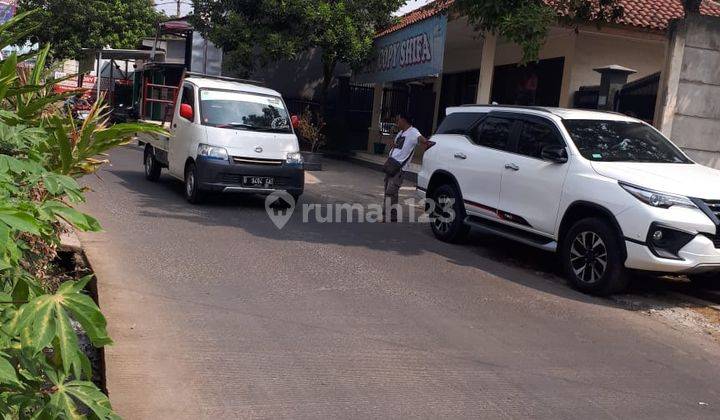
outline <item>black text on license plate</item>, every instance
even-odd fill
[[[272,177],[243,176],[243,185],[251,187],[261,187],[265,188],[273,186],[274,180]]]

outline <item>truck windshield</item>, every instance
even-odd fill
[[[627,121],[587,120],[564,120],[563,123],[581,154],[587,159],[594,161],[667,163],[692,163],[678,148],[652,128],[639,122]]]
[[[240,130],[267,131],[287,133],[292,133],[287,111],[281,98],[250,93],[221,90],[201,89],[200,94],[201,120],[203,125]]]

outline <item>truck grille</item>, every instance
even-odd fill
[[[274,165],[276,166],[281,165],[285,162],[283,160],[275,159],[254,158],[234,156],[233,155],[232,159],[234,163],[242,164],[261,165]]]

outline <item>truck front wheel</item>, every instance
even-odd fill
[[[189,163],[185,171],[185,186],[184,190],[187,201],[193,204],[198,204],[202,202],[203,196],[202,192],[199,187],[199,183],[197,177],[197,171],[196,167],[194,163]]]
[[[146,179],[152,181],[156,181],[159,179],[161,172],[161,166],[155,157],[151,146],[146,146],[144,153],[144,170]]]

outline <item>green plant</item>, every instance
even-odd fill
[[[4,419],[27,418],[116,418],[108,399],[91,380],[92,372],[91,363],[78,345],[78,335],[81,330],[97,348],[113,343],[106,332],[106,321],[96,304],[84,291],[92,275],[77,279],[73,273],[62,273],[55,262],[61,234],[70,226],[81,231],[98,231],[100,227],[96,219],[77,210],[74,205],[84,200],[84,193],[75,178],[94,171],[107,160],[101,156],[111,148],[129,140],[136,132],[163,132],[158,126],[131,123],[109,126],[105,109],[99,101],[94,105],[88,118],[81,124],[62,114],[58,105],[67,95],[54,95],[50,88],[56,81],[48,79],[46,62],[50,49],[46,47],[22,57],[12,55],[0,61],[0,416]],[[28,15],[23,13],[0,26],[0,50],[19,37],[11,35],[17,24]],[[18,64],[32,58],[37,65],[30,71],[20,68]]]
[[[68,58],[79,59],[82,55],[82,48],[100,49],[109,46],[113,48],[134,48],[143,38],[153,35],[157,24],[164,16],[156,10],[152,0],[86,0],[82,1],[72,0],[17,0],[18,11],[36,11],[31,17],[22,22],[22,26],[30,28],[21,39],[20,45],[26,42],[53,45],[53,57],[57,60]]]
[[[344,63],[358,70],[372,58],[374,37],[379,29],[396,20],[392,14],[406,2],[402,0],[193,0],[194,11],[193,24],[224,50],[235,71],[241,75],[250,74],[256,65],[285,59],[290,60],[299,58],[312,49],[316,49],[322,60],[322,82],[320,86],[321,106],[325,106],[328,91],[333,81],[337,64]]]

